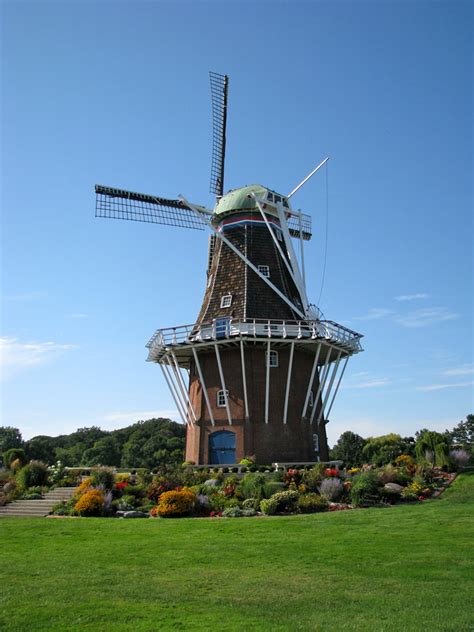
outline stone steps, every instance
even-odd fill
[[[33,500],[18,500],[11,503],[0,508],[0,517],[43,517],[49,514],[52,508],[60,502],[69,500],[75,492],[75,488],[67,487],[53,489],[45,495],[43,499]]]

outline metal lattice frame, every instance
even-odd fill
[[[213,121],[213,133],[212,154],[210,192],[222,197],[224,188],[224,171],[226,138],[227,105],[228,85],[228,79],[227,75],[221,75],[217,73],[210,72]]]
[[[191,209],[183,202],[177,199],[167,199],[139,193],[132,192],[100,185],[96,185],[96,217],[109,218],[160,224],[200,230],[205,230],[206,225],[197,213]]]
[[[299,238],[301,232],[301,238],[305,241],[309,241],[312,236],[312,223],[311,216],[303,213],[298,214],[300,215],[290,215],[287,219],[287,224],[289,232],[292,237]]]

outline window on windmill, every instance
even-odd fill
[[[227,400],[229,396],[229,392],[226,388],[226,390],[222,390],[218,391],[217,396],[217,407],[222,407],[220,408],[226,407]]]
[[[275,195],[274,197],[274,201],[277,203],[281,203],[282,200],[280,196]]]
[[[286,199],[283,199],[283,205],[285,208],[289,208],[289,207],[288,203]]]
[[[228,294],[229,295],[223,295],[221,298],[220,307],[223,308],[228,308],[231,306],[232,302],[232,295]]]
[[[313,434],[313,440],[314,450],[315,452],[319,452],[319,437],[317,434]]]
[[[276,368],[279,366],[278,361],[278,352],[274,351],[270,351],[269,354],[269,358],[268,356],[268,352],[266,352],[266,360],[269,364],[270,369],[271,368]]]
[[[313,391],[310,391],[309,400],[309,407],[313,407],[314,403],[314,395]]]
[[[267,265],[258,265],[258,270],[262,275],[263,276],[268,278],[270,277],[270,273],[269,266]]]
[[[267,195],[267,200],[273,202],[274,199],[273,194],[274,193],[268,192]]]

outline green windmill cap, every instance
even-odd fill
[[[223,196],[216,205],[215,211],[215,215],[246,210],[256,210],[257,206],[253,198],[249,197],[251,193],[255,193],[256,196],[263,199],[267,196],[268,189],[258,184],[252,184],[238,189],[232,190]],[[266,212],[277,215],[276,211],[272,212],[267,206]]]

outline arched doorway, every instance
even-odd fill
[[[235,464],[235,433],[228,431],[217,431],[209,435],[209,464]]]

